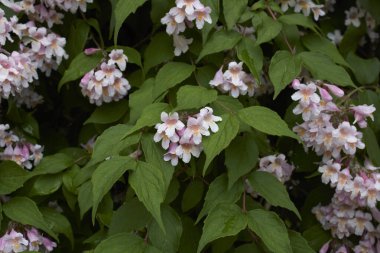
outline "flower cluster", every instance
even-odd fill
[[[345,11],[346,18],[345,19],[344,24],[347,26],[361,27],[360,26],[363,18],[365,21],[367,30],[367,34],[371,42],[374,42],[378,40],[380,36],[375,30],[377,26],[376,21],[369,12],[362,8],[359,1],[357,1],[357,6],[353,6],[348,10]],[[340,30],[336,30],[327,34],[328,38],[336,45],[340,43],[343,37]],[[365,37],[364,36],[360,42],[361,45],[363,45],[366,43]]]
[[[305,16],[309,16],[312,11],[314,18],[314,20],[318,20],[320,16],[323,16],[327,13],[322,9],[325,7],[324,5],[316,4],[311,0],[278,0],[278,1],[281,6],[282,11],[286,12],[289,8],[290,7],[294,8],[294,12],[298,13],[302,12]]]
[[[14,16],[8,19],[4,16],[4,11],[0,8],[0,45],[5,45],[7,41],[13,42],[12,36],[16,36],[20,41],[19,46],[19,50],[9,53],[4,50],[0,54],[0,98],[8,99],[10,95],[18,97],[18,104],[23,103],[28,106],[36,104],[38,96],[34,95],[32,101],[28,100],[22,101],[23,98],[29,99],[32,92],[23,92],[24,89],[30,89],[32,83],[38,79],[37,69],[43,72],[49,77],[52,70],[56,70],[63,59],[69,57],[63,49],[66,43],[66,39],[61,37],[54,33],[49,31],[44,27],[37,27],[32,20],[25,24],[18,22],[18,18]]]
[[[298,91],[292,95],[292,99],[299,102],[293,111],[296,115],[301,114],[304,122],[293,129],[300,137],[307,148],[311,147],[318,155],[323,156],[321,164],[318,169],[322,176],[322,182],[336,189],[331,203],[327,206],[319,205],[312,210],[325,229],[330,229],[334,238],[342,239],[353,235],[361,236],[358,246],[347,245],[342,241],[327,243],[320,252],[339,252],[338,250],[346,250],[340,252],[347,252],[350,248],[356,252],[375,252],[376,241],[380,238],[380,232],[372,222],[374,216],[371,212],[375,210],[377,201],[380,200],[380,174],[374,166],[367,160],[363,167],[355,157],[357,149],[364,149],[365,145],[362,141],[362,133],[356,129],[355,123],[360,128],[367,128],[367,118],[373,119],[373,113],[375,109],[373,105],[343,106],[334,102],[334,97],[339,98],[344,96],[344,91],[336,86],[319,82],[311,82],[304,84],[294,79],[292,86]],[[350,123],[350,118],[354,118],[354,122]]]
[[[220,129],[216,123],[222,120],[221,117],[213,115],[213,109],[209,107],[206,107],[201,109],[198,114],[188,117],[186,125],[179,119],[179,114],[176,112],[171,113],[161,112],[161,121],[164,123],[159,123],[154,127],[158,130],[154,136],[154,142],[161,142],[161,147],[168,151],[164,156],[164,161],[170,161],[173,166],[178,165],[178,159],[182,159],[182,162],[189,163],[191,156],[198,157],[203,149],[202,144],[202,137],[211,135],[210,131],[215,133]]]
[[[108,56],[108,60],[104,60],[97,68],[90,71],[81,79],[80,86],[82,89],[82,95],[89,97],[91,103],[94,103],[99,106],[104,102],[107,103],[114,101],[118,101],[127,95],[128,91],[131,87],[127,79],[124,78],[122,73],[126,68],[126,66],[128,59],[126,55],[124,55],[123,50],[119,49],[120,50],[112,50]]]
[[[223,73],[223,66],[219,69],[215,75],[213,80],[211,80],[209,84],[213,87],[217,87],[221,92],[226,93],[228,92],[232,97],[236,98],[240,95],[244,95],[248,94],[251,98],[255,93],[255,89],[258,86],[256,81],[252,75],[247,73],[243,69],[243,62],[238,63],[236,62],[230,62],[228,65],[228,69]]]
[[[79,8],[82,12],[86,12],[87,8],[87,3],[92,3],[94,0],[49,0],[41,1],[37,4],[35,0],[24,0],[15,2],[14,0],[1,0],[0,2],[9,8],[16,12],[23,12],[27,15],[29,20],[37,21],[42,23],[45,22],[47,23],[49,28],[56,24],[61,24],[64,22],[62,20],[64,16],[62,13],[57,12],[56,8],[66,12],[70,11],[71,13],[75,13]]]
[[[189,47],[193,40],[192,38],[188,39],[183,35],[180,35],[180,33],[185,31],[186,26],[192,28],[194,19],[197,28],[201,30],[206,22],[210,24],[213,22],[210,15],[211,11],[211,8],[202,4],[199,0],[176,0],[176,6],[171,8],[167,14],[161,19],[161,23],[167,26],[166,31],[168,34],[173,36],[173,43],[175,48],[174,53],[177,57],[178,56],[188,51]]]
[[[57,244],[53,241],[48,238],[43,236],[36,228],[32,227],[33,228],[24,228],[22,232],[18,232],[14,229],[12,229],[3,235],[0,239],[0,252],[8,253],[29,252],[31,251],[36,252],[49,252],[53,251]]]
[[[13,132],[9,130],[9,124],[0,124],[0,148],[4,149],[0,154],[0,160],[10,160],[15,162],[19,165],[29,170],[32,169],[33,165],[36,166],[41,160],[43,156],[42,152],[44,148],[37,144],[32,144],[14,134]]]
[[[352,106],[348,108],[340,108],[333,102],[333,98],[330,92],[337,97],[342,97],[344,94],[343,90],[334,85],[321,83],[322,86],[317,86],[318,83],[311,82],[307,84],[303,84],[295,79],[292,86],[298,91],[292,95],[292,99],[299,102],[297,106],[293,109],[293,113],[297,115],[302,114],[304,122],[293,129],[301,138],[307,147],[312,147],[318,155],[323,155],[323,161],[326,162],[332,158],[340,160],[342,151],[346,155],[354,155],[357,149],[364,149],[365,145],[362,141],[362,133],[353,125],[348,122],[346,116],[346,112],[352,112],[357,120],[353,121],[361,127],[366,127],[366,117],[372,117],[372,112],[376,109],[371,105]],[[318,89],[320,96],[316,93]]]
[[[287,163],[285,155],[281,154],[277,154],[279,155],[271,155],[261,158],[259,163],[259,167],[258,171],[262,171],[271,173],[272,174],[277,177],[277,179],[283,183],[284,183],[289,180],[294,169],[294,166],[288,163]]]

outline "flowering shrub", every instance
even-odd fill
[[[0,252],[89,252],[100,253],[149,252],[176,253],[199,252],[349,253],[380,252],[380,150],[378,139],[380,133],[379,42],[380,2],[373,0],[128,0],[0,0]]]

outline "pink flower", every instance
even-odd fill
[[[192,155],[198,158],[202,149],[203,148],[199,145],[194,144],[194,142],[185,138],[181,138],[181,139],[177,148],[176,149],[176,155],[182,159],[184,163],[189,163]]]
[[[10,233],[7,233],[1,238],[2,242],[0,245],[1,246],[0,250],[1,250],[5,253],[10,253],[14,252],[16,253],[26,251],[29,243],[24,237],[22,233],[19,233],[12,229]]]
[[[161,115],[161,121],[164,122],[164,123],[156,125],[156,126],[158,133],[160,133],[165,132],[166,134],[169,138],[173,136],[175,134],[175,130],[181,130],[186,126],[179,120],[179,116],[177,112],[171,113],[162,112]]]
[[[110,58],[108,62],[109,65],[114,64],[116,64],[119,68],[122,72],[123,71],[126,69],[126,65],[128,61],[128,57],[125,55],[124,54],[122,49],[116,50],[115,48],[114,51],[113,49],[109,55]]]
[[[328,91],[332,92],[335,96],[340,97],[344,96],[344,91],[337,86],[336,85],[328,84],[324,83],[324,87],[325,86],[330,90]]]
[[[164,160],[167,161],[171,161],[172,166],[174,166],[178,165],[178,157],[176,153],[176,148],[177,150],[178,144],[176,143],[170,143],[168,152],[164,155]]]
[[[43,242],[42,241],[42,237],[38,231],[38,230],[34,228],[30,229],[31,230],[26,229],[27,233],[27,235],[29,242],[29,250],[32,251],[38,251],[40,246]]]
[[[42,240],[43,244],[47,251],[51,252],[51,250],[52,252],[54,248],[57,247],[57,244],[53,241],[45,237],[42,237]]]
[[[222,72],[223,67],[223,65],[216,73],[214,77],[214,79],[209,82],[210,85],[216,87],[224,83],[225,81],[223,74],[223,70]]]
[[[207,136],[211,135],[210,134],[210,132],[206,129],[202,123],[202,118],[197,118],[189,117],[187,123],[187,127],[182,138],[185,138],[189,140],[192,139],[193,143],[197,145],[201,143],[202,139],[202,135]]]
[[[195,10],[193,14],[189,16],[189,20],[195,20],[196,22],[196,26],[198,29],[202,29],[204,25],[205,21],[206,22],[210,24],[212,23],[212,20],[210,15],[211,11],[211,8],[209,7],[205,7],[200,9]]]
[[[178,8],[182,8],[185,7],[185,11],[187,15],[192,15],[196,9],[200,9],[204,8],[203,4],[198,0],[176,0],[176,4]]]
[[[322,172],[322,182],[326,184],[328,184],[331,180],[331,184],[334,185],[336,184],[338,180],[338,176],[341,168],[341,164],[337,163],[333,163],[333,160],[329,160],[325,165],[318,168],[318,170],[321,174]]]
[[[353,123],[358,123],[361,128],[365,128],[367,125],[366,119],[367,117],[371,118],[372,122],[374,120],[373,113],[377,109],[372,105],[360,105],[358,106],[351,106],[350,109],[354,112],[354,116],[355,120]]]
[[[84,51],[85,54],[89,56],[90,55],[92,55],[101,50],[98,48],[86,48]]]
[[[297,101],[299,100],[301,104],[305,105],[305,106],[310,104],[311,103],[319,103],[320,99],[320,97],[315,93],[316,91],[316,86],[314,83],[310,83],[307,85],[303,84],[299,84],[299,87],[297,92],[296,92],[291,96],[292,100]]]
[[[219,129],[218,125],[214,122],[217,122],[222,121],[222,118],[218,116],[213,115],[213,109],[209,107],[205,107],[200,110],[199,116],[202,120],[202,126],[206,129],[208,130],[210,127],[210,130],[214,133],[216,133]]]

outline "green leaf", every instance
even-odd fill
[[[330,40],[315,34],[309,34],[307,35],[302,37],[302,42],[306,48],[313,52],[318,52],[323,54],[327,56],[336,63],[349,68],[350,66],[342,56],[336,47]]]
[[[155,126],[154,125],[160,122],[160,116],[162,112],[170,110],[168,104],[164,103],[154,103],[152,104],[147,106],[143,111],[141,116],[137,121],[135,125],[125,133],[123,138],[124,138],[137,131],[145,127]]]
[[[2,161],[0,164],[0,194],[3,195],[9,194],[22,187],[25,182],[30,178],[31,174],[19,166],[14,162],[10,161]]]
[[[201,51],[197,60],[198,63],[204,56],[230,49],[234,47],[242,38],[242,36],[238,33],[234,31],[229,31],[221,30],[214,33],[213,33],[209,39],[204,45]]]
[[[3,204],[3,210],[5,215],[10,219],[25,225],[30,225],[35,227],[41,229],[58,241],[57,235],[53,232],[49,226],[49,224],[45,221],[43,216],[39,209],[34,201],[28,198],[24,197],[14,197],[9,201]]]
[[[256,234],[260,237],[271,252],[278,253],[287,253],[292,252],[292,250],[286,227],[282,220],[280,219],[276,213],[265,210],[259,209],[255,209],[248,212],[248,227]]]
[[[44,157],[31,173],[34,175],[38,175],[53,174],[58,173],[73,165],[75,163],[74,162],[71,157],[65,154],[61,153],[56,153],[56,154]]]
[[[222,175],[216,178],[210,185],[207,193],[206,193],[204,205],[198,217],[197,222],[204,216],[210,212],[213,208],[219,204],[232,204],[239,200],[244,190],[243,182],[236,182],[232,187],[228,188],[228,179],[226,174],[222,174]]]
[[[152,219],[152,217],[145,207],[136,197],[132,199],[127,201],[114,212],[110,225],[108,233],[110,235],[114,235],[118,233],[126,232],[130,232],[144,229],[150,222]]]
[[[97,107],[87,120],[82,124],[85,124],[83,125],[92,123],[97,124],[107,124],[115,122],[122,118],[125,113],[127,112],[128,108],[128,100],[122,100],[122,101],[105,104],[100,107]]]
[[[109,157],[114,155],[118,155],[124,149],[130,146],[134,145],[138,143],[140,139],[140,135],[136,134],[137,135],[132,135],[125,138],[126,133],[131,130],[131,127],[124,125],[120,124],[111,127],[104,131],[96,140],[93,151],[91,160],[87,166],[95,164]]]
[[[161,63],[171,60],[174,56],[174,52],[172,38],[167,35],[166,33],[162,32],[161,32],[152,37],[151,41],[147,47],[144,53],[144,70],[146,74],[152,67],[153,67]]]
[[[134,190],[139,199],[153,216],[159,225],[162,230],[165,231],[165,227],[162,219],[161,212],[161,203],[165,200],[166,192],[166,181],[163,172],[156,166],[154,166],[149,163],[138,161],[136,170],[130,174],[129,178],[129,182],[131,186]]]
[[[76,80],[82,77],[91,70],[95,68],[101,61],[103,57],[102,52],[98,52],[92,55],[88,56],[86,55],[82,52],[75,57],[70,64],[70,65],[65,71],[62,78],[59,83],[58,86],[58,90],[60,90],[64,84],[68,83],[68,82]]]
[[[266,42],[270,41],[276,37],[281,31],[282,27],[282,24],[268,16],[265,12],[259,12],[258,14],[253,17],[252,22],[257,32],[257,39],[255,45],[259,45]]]
[[[290,25],[296,25],[311,29],[312,30],[315,32],[317,32],[317,27],[311,18],[302,14],[294,13],[296,14],[289,14],[283,15],[278,18],[278,22],[279,21],[282,23]]]
[[[223,0],[223,5],[225,21],[226,21],[228,30],[231,30],[236,23],[239,19],[241,15],[247,7],[248,1],[249,0],[237,0],[233,1],[227,0]]]
[[[275,91],[274,98],[276,98],[280,92],[300,74],[301,70],[301,63],[300,59],[296,56],[292,55],[289,51],[277,51],[275,55],[272,57],[271,62],[269,68],[269,76],[274,87]]]
[[[376,166],[380,166],[380,158],[379,153],[380,155],[380,151],[379,142],[378,144],[377,138],[375,134],[371,128],[366,128],[362,130],[364,135],[364,139],[363,137],[364,142],[366,145],[366,149],[369,157]]]
[[[73,248],[74,246],[74,239],[71,224],[67,218],[63,215],[52,209],[48,208],[44,208],[40,210],[45,220],[49,225],[54,232],[62,234],[66,236],[69,240]]]
[[[343,38],[339,45],[340,52],[344,55],[347,55],[350,51],[355,52],[359,46],[359,44],[361,40],[361,38],[367,34],[367,26],[362,22],[360,27],[349,26],[346,30],[343,35]]]
[[[252,135],[247,135],[243,136],[238,136],[228,147],[225,152],[225,164],[227,168],[228,176],[228,188],[230,189],[239,178],[248,173],[254,168],[258,160],[259,152],[258,148]]]
[[[104,42],[101,30],[100,25],[98,20],[94,18],[89,18],[84,21],[93,28],[98,34],[98,36],[100,40],[100,44],[103,48]]]
[[[158,72],[155,81],[155,85],[153,93],[156,98],[169,89],[182,82],[191,76],[195,69],[195,66],[180,62],[169,62],[162,67]]]
[[[303,233],[303,237],[307,240],[309,245],[316,251],[319,251],[322,246],[328,241],[332,239],[331,236],[330,231],[328,231],[324,230],[321,226],[321,224],[317,224],[304,231]]]
[[[252,187],[255,192],[256,192],[266,199],[271,205],[275,206],[279,206],[287,209],[293,212],[297,215],[299,219],[302,219],[297,209],[291,200],[285,187],[276,177],[269,173],[260,171],[255,171],[247,178]]]
[[[81,53],[83,50],[87,41],[89,32],[90,32],[90,27],[84,20],[80,19],[75,19],[71,24],[70,31],[69,35],[67,39],[67,44],[65,48],[69,56],[75,56]]]
[[[165,228],[166,233],[160,229],[160,227],[157,222],[153,221],[151,225],[148,228],[149,238],[153,246],[154,246],[166,253],[174,253],[178,252],[178,250],[182,233],[182,224],[181,219],[175,211],[175,210],[168,206],[163,205],[162,210],[162,217]]]
[[[195,207],[202,199],[204,191],[204,186],[203,182],[198,180],[194,180],[188,185],[183,195],[181,207],[182,207],[183,212],[186,212]]]
[[[173,110],[177,111],[181,110],[190,109],[200,108],[216,100],[217,98],[217,91],[215,90],[206,89],[206,88],[200,86],[184,85],[186,86],[181,86],[181,87],[177,92],[177,107]]]
[[[261,72],[263,65],[263,54],[262,50],[260,46],[256,46],[251,39],[244,37],[246,38],[243,38],[239,45],[238,50],[238,55],[239,59],[245,63],[248,67],[251,73],[255,76],[257,80],[260,80],[261,76]]]
[[[229,113],[236,113],[240,110],[244,108],[244,107],[239,100],[234,98],[230,96],[223,95],[219,95],[216,101],[212,103],[212,106],[211,106],[214,110],[214,114],[219,115]]]
[[[94,172],[91,179],[93,188],[92,187],[93,201],[92,218],[94,222],[96,213],[98,206],[103,198],[106,194],[124,173],[128,170],[132,170],[136,167],[136,162],[131,157],[127,156],[128,157],[115,156],[101,163],[98,167]]]
[[[80,217],[82,220],[84,215],[93,205],[93,198],[92,189],[93,187],[91,181],[87,181],[80,186],[78,190],[78,201],[80,213]]]
[[[259,106],[254,106],[246,108],[239,111],[239,116],[242,121],[254,128],[264,133],[272,135],[282,136],[286,136],[299,140],[298,136],[291,131],[288,127],[285,121],[283,121],[277,113],[273,111],[268,108]]]
[[[154,80],[153,78],[148,78],[150,79],[145,80],[141,87],[137,90],[132,93],[129,97],[130,119],[129,123],[135,123],[138,118],[139,118],[143,111],[148,105],[152,104],[154,100],[153,96]]]
[[[306,240],[300,233],[290,230],[288,233],[293,253],[315,253],[315,251],[311,248]]]
[[[51,194],[55,192],[61,187],[62,183],[62,174],[54,174],[50,175],[44,175],[38,176],[34,182],[32,187],[28,193],[28,196],[43,195],[47,195]]]
[[[247,227],[247,218],[238,206],[234,204],[225,204],[223,205],[219,205],[211,211],[205,220],[203,228],[203,232],[200,240],[197,252],[199,253],[208,243],[222,237],[237,235],[241,231]]]
[[[239,129],[239,121],[235,115],[230,114],[222,115],[222,121],[218,123],[219,131],[213,134],[209,137],[203,139],[203,143],[204,151],[206,155],[206,159],[205,164],[203,170],[203,174],[205,174],[208,167],[212,160],[223,150],[228,146],[238,133]]]
[[[379,79],[380,69],[380,62],[378,58],[376,58],[364,59],[359,57],[352,52],[350,52],[347,56],[347,60],[351,67],[354,73],[356,79],[360,84],[365,85],[372,84],[376,82],[377,83]]]
[[[303,52],[299,54],[305,66],[311,73],[315,79],[324,80],[328,81],[335,84],[342,86],[350,86],[355,87],[355,86],[351,79],[349,75],[343,67],[337,65],[327,56],[321,53],[315,52]]]
[[[142,137],[141,142],[142,148],[145,158],[146,162],[155,166],[161,171],[163,176],[165,193],[164,192],[165,197],[170,185],[172,179],[174,171],[174,167],[172,166],[170,162],[168,162],[164,161],[163,157],[165,152],[162,149],[158,144],[153,141],[153,135],[151,134],[147,134]]]
[[[374,19],[378,22],[380,22],[380,2],[379,2],[376,0],[361,0],[360,5],[368,11]]]
[[[136,0],[132,1],[119,1],[117,2],[114,10],[115,20],[114,38],[114,42],[115,46],[117,44],[118,34],[121,27],[126,18],[137,10],[137,8],[144,4],[147,0]]]
[[[95,248],[94,253],[163,253],[155,247],[149,245],[141,238],[133,234],[127,233],[120,233],[109,237],[99,243],[99,245]]]

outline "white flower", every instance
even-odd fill
[[[325,165],[318,168],[318,170],[321,174],[322,172],[322,182],[326,184],[328,184],[330,181],[332,185],[335,185],[338,181],[338,177],[341,167],[342,166],[338,163],[333,163],[333,160],[329,160]]]
[[[178,8],[182,8],[185,7],[185,11],[187,15],[192,15],[196,9],[200,9],[204,8],[203,4],[198,0],[176,0],[176,4]]]
[[[294,11],[298,13],[302,11],[305,16],[309,16],[311,8],[315,6],[313,2],[310,0],[296,0],[296,4],[294,8]]]
[[[193,40],[192,38],[188,39],[185,36],[181,35],[173,35],[173,43],[175,48],[174,53],[177,56],[182,55],[180,54],[185,53],[188,51],[189,47]]]
[[[287,11],[289,7],[294,7],[296,3],[295,0],[279,0],[279,2],[281,5],[281,9],[284,13],[285,12]]]
[[[122,72],[123,71],[126,69],[126,63],[128,62],[128,58],[125,54],[124,56],[123,50],[120,49],[118,50],[115,49],[111,51],[109,55],[110,59],[108,61],[108,65],[116,64]]]
[[[360,18],[364,16],[364,15],[363,11],[357,10],[359,9],[355,7],[351,7],[348,11],[345,11],[346,15],[345,25],[348,26],[351,24],[356,27],[359,27],[360,25]]]
[[[298,87],[298,91],[296,92],[291,96],[292,100],[297,101],[299,100],[301,104],[305,105],[309,105],[312,101],[314,103],[318,103],[320,102],[320,98],[316,92],[316,85],[313,83],[309,83],[308,85],[300,83]]]
[[[206,22],[210,24],[212,23],[212,20],[210,15],[211,11],[211,8],[209,7],[205,7],[200,9],[195,10],[193,14],[189,16],[189,19],[190,21],[195,20],[196,22],[196,26],[198,29],[202,29],[204,25],[205,21]]]
[[[184,31],[186,27],[184,22],[179,23],[176,21],[174,16],[168,13],[161,19],[161,23],[167,25],[166,30],[167,34],[172,35],[178,35],[179,33]]]
[[[189,117],[187,123],[187,127],[184,132],[183,138],[190,140],[191,138],[195,145],[196,144],[200,144],[202,140],[202,135],[207,136],[211,135],[210,134],[210,132],[204,126],[202,123],[202,118],[197,118]]]
[[[217,122],[222,121],[222,118],[218,116],[213,115],[213,109],[209,107],[205,107],[200,110],[199,117],[200,117],[202,121],[202,125],[205,129],[209,129],[210,128],[213,133],[216,133],[219,129],[218,125],[214,122]]]
[[[341,40],[342,42],[343,37],[340,30],[336,29],[336,30],[333,31],[335,32],[329,32],[327,35],[328,38],[336,45],[340,44]]]
[[[176,149],[176,155],[182,159],[184,163],[189,163],[191,158],[191,155],[198,158],[202,149],[203,148],[199,145],[194,144],[192,141],[182,137],[177,148]]]
[[[175,134],[175,130],[181,130],[186,126],[179,120],[179,116],[177,112],[171,113],[162,112],[161,115],[161,121],[164,122],[164,123],[156,125],[157,131],[159,133],[165,132],[165,133],[169,138],[173,136]]]

